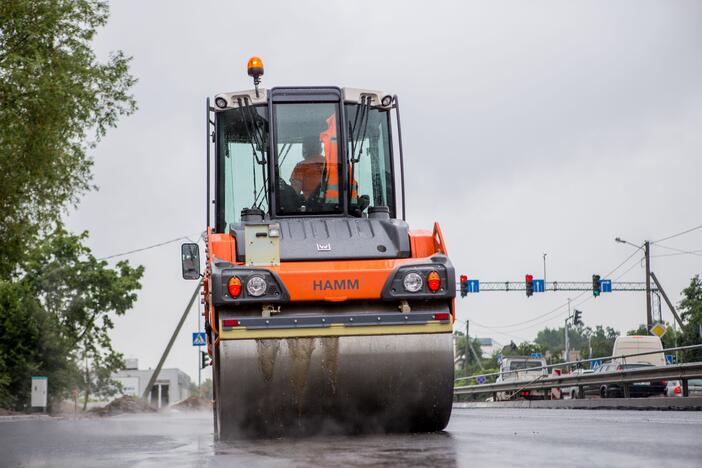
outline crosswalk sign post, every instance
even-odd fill
[[[206,344],[206,336],[205,332],[193,332],[192,335],[192,346],[205,346]]]

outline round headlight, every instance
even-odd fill
[[[381,103],[383,106],[388,107],[392,104],[393,98],[392,96],[388,95],[387,95],[382,98]]]
[[[248,292],[251,296],[258,297],[263,295],[266,291],[267,287],[267,283],[262,277],[258,276],[253,276],[248,279],[246,286]]]
[[[422,289],[423,283],[422,277],[417,273],[413,272],[409,272],[411,273],[406,274],[403,280],[403,284],[406,291],[414,293],[419,291]]]
[[[215,105],[220,108],[226,108],[227,106],[227,100],[224,98],[220,96],[215,98]]]

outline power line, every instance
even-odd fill
[[[702,229],[702,225],[701,225],[694,227],[670,236],[669,236],[652,242],[655,243],[671,239],[688,233],[699,229]]]
[[[143,247],[124,252],[118,253],[96,259],[100,261],[110,259],[117,257],[124,256],[148,250],[159,247],[176,242],[182,240],[188,240],[192,241],[190,238],[191,234],[190,236],[183,236],[169,240]]]
[[[693,255],[702,256],[702,253],[698,253],[702,251],[702,250],[684,250],[659,244],[656,243],[655,245],[662,248],[676,252],[679,254],[689,254]]]
[[[702,253],[702,249],[698,250],[695,250],[687,252],[682,252],[666,254],[653,255],[650,257],[654,258],[667,257],[684,255]]]

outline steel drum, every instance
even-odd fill
[[[425,432],[442,430],[448,423],[452,406],[454,373],[452,336],[448,333],[422,334],[231,340],[220,341],[217,357],[219,373],[216,377],[216,423],[220,438],[297,436],[302,435],[375,432]]]

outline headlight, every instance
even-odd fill
[[[253,276],[248,279],[246,286],[248,292],[251,296],[258,297],[263,295],[266,291],[267,287],[267,283],[262,277],[258,276]]]
[[[423,283],[422,277],[417,273],[413,272],[409,272],[411,273],[406,274],[403,280],[403,285],[406,291],[414,293],[419,291],[422,289]]]

